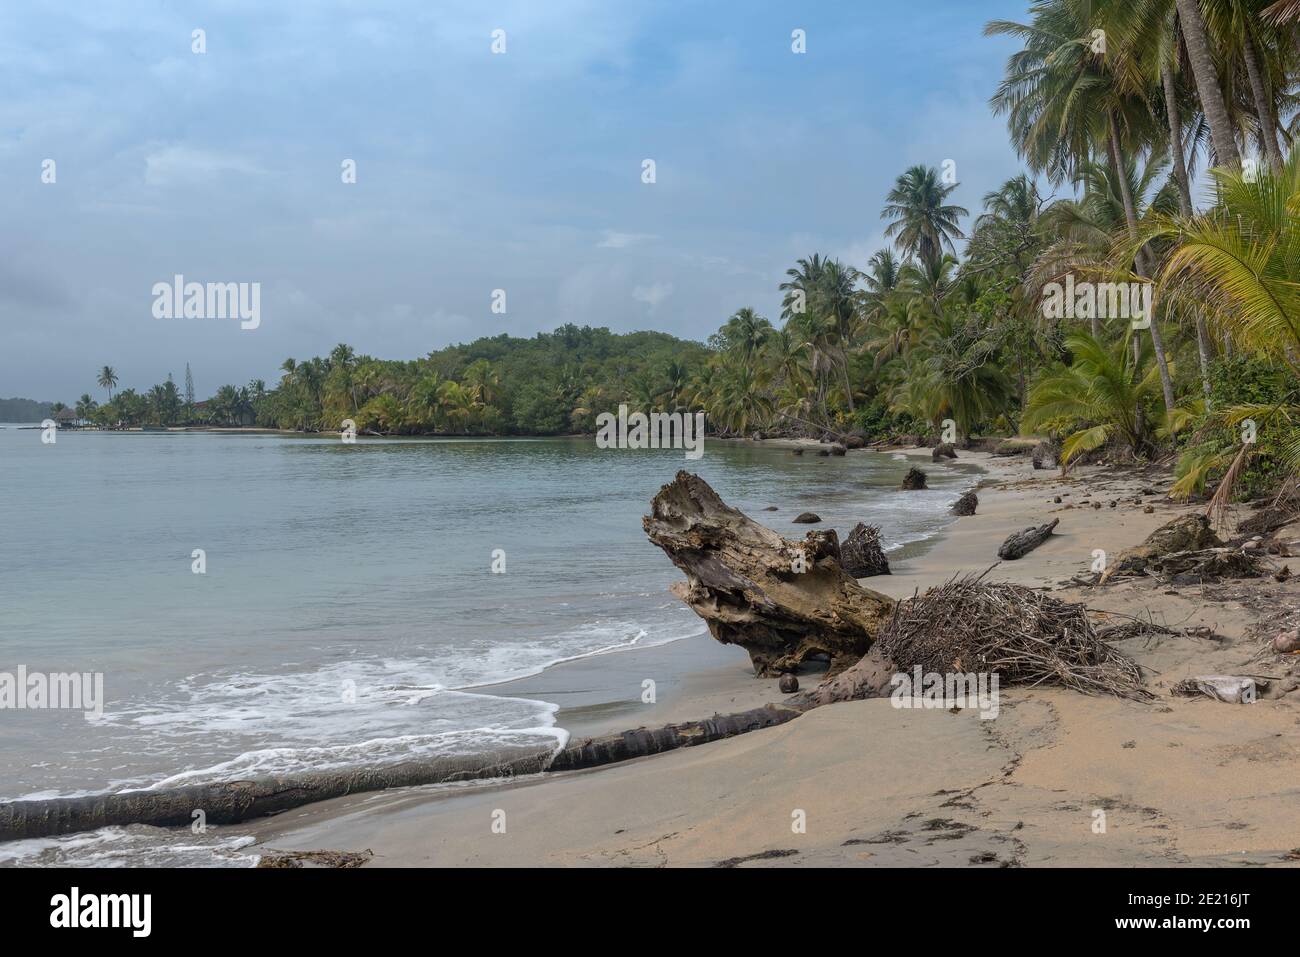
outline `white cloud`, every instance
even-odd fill
[[[633,288],[632,293],[633,298],[650,306],[652,310],[673,294],[674,284],[657,281],[649,286],[639,285]]]
[[[164,147],[147,154],[145,158],[145,183],[150,186],[190,185],[208,182],[223,174],[231,173],[239,175],[260,175],[266,171],[244,158],[236,155],[194,148],[177,144]]]
[[[598,248],[610,248],[619,249],[626,248],[635,244],[651,241],[658,238],[656,234],[636,233],[628,233],[606,230],[602,239],[597,245]]]

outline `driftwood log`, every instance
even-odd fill
[[[894,603],[889,597],[862,587],[842,569],[839,541],[833,530],[810,532],[803,541],[789,541],[726,504],[704,480],[683,470],[653,498],[651,514],[642,520],[646,534],[688,578],[671,589],[705,621],[715,640],[747,649],[757,676],[773,676],[794,670],[812,655],[830,656],[832,673],[853,664],[868,651],[882,621],[890,616]]]
[[[779,705],[770,705],[752,710],[650,729],[642,728],[573,741],[554,758],[549,767],[551,771],[580,770],[710,742],[781,724],[798,717],[803,709]]]
[[[391,788],[486,779],[545,771],[556,751],[554,741],[531,748],[519,748],[494,754],[431,758],[378,766],[315,772],[179,787],[135,790],[76,797],[0,803],[0,840],[42,837],[117,825],[190,826],[201,810],[205,824],[230,824],[345,795]]]
[[[1006,560],[1017,560],[1037,548],[1048,538],[1059,523],[1059,519],[1054,519],[1050,523],[1036,527],[1031,527],[1010,536],[1003,542],[998,551],[999,558]]]

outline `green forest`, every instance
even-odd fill
[[[1040,0],[1020,22],[990,21],[984,32],[1018,44],[990,101],[1024,165],[970,211],[952,202],[958,181],[938,165],[904,169],[878,201],[890,246],[855,264],[810,251],[779,278],[780,313],[767,316],[742,303],[703,344],[655,332],[619,333],[570,325],[527,339],[496,335],[407,360],[377,359],[340,344],[326,356],[284,360],[279,382],[224,386],[203,402],[169,379],[142,392],[120,390],[109,366],[75,406],[78,418],[105,426],[158,425],[256,426],[332,432],[350,418],[362,432],[389,435],[445,434],[538,435],[591,432],[596,415],[624,403],[643,411],[705,410],[712,435],[857,435],[867,441],[935,432],[950,419],[963,441],[977,435],[1034,435],[1059,443],[1063,465],[1102,455],[1115,460],[1177,460],[1177,493],[1227,498],[1271,488],[1300,465],[1300,230],[1300,164],[1290,146],[1297,129],[1300,4],[1210,0]],[[1100,315],[1082,302],[1066,316],[1044,304],[1066,280],[1076,289],[1099,283],[1150,285],[1154,305],[1148,325]]]

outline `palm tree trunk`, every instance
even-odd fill
[[[1256,108],[1256,114],[1260,127],[1260,133],[1270,165],[1274,175],[1280,175],[1284,162],[1277,143],[1276,128],[1271,101],[1264,82],[1256,49],[1248,29],[1244,34],[1244,43],[1243,54]]]
[[[1115,114],[1112,110],[1109,116],[1109,145],[1123,204],[1130,237],[1136,241],[1139,235],[1135,203],[1128,181],[1120,150],[1118,124]],[[1162,337],[1154,311],[1150,318],[1150,331],[1160,376],[1165,407],[1168,413],[1172,413],[1175,405],[1174,394]],[[1145,249],[1138,248],[1136,266],[1138,274],[1145,277],[1150,275],[1151,271]]]
[[[1202,105],[1211,129],[1211,135],[1218,164],[1233,169],[1241,168],[1241,161],[1208,38],[1198,0],[1176,0],[1182,32]]]
[[[841,367],[843,375],[845,393],[850,413],[856,412],[848,367],[848,361],[847,352],[841,344]]]
[[[1162,80],[1169,127],[1170,151],[1178,193],[1180,213],[1184,218],[1190,218],[1193,214],[1193,208],[1181,134],[1181,121],[1176,94],[1175,80],[1171,63],[1167,59],[1162,62]]]
[[[1209,338],[1205,320],[1203,312],[1199,308],[1194,311],[1203,391],[1208,404],[1212,398],[1212,392],[1209,374],[1209,365],[1211,360]]]

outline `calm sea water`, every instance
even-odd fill
[[[99,719],[70,711],[0,711],[0,799],[80,794],[398,759],[417,754],[480,752],[503,744],[565,739],[551,703],[494,696],[487,684],[530,674],[562,660],[705,635],[701,622],[666,590],[680,575],[640,528],[651,496],[683,466],[700,473],[731,503],[792,538],[807,531],[789,520],[812,508],[843,535],[857,520],[880,525],[886,545],[906,552],[946,524],[946,506],[972,477],[936,469],[928,493],[895,492],[906,464],[872,452],[831,459],[733,443],[709,443],[704,459],[687,463],[681,452],[597,450],[593,440],[340,440],[266,435],[60,433],[54,446],[12,425],[0,431],[0,672],[103,672],[106,703]],[[193,550],[206,552],[206,574],[193,574]],[[505,574],[491,570],[497,549],[504,553]]]

